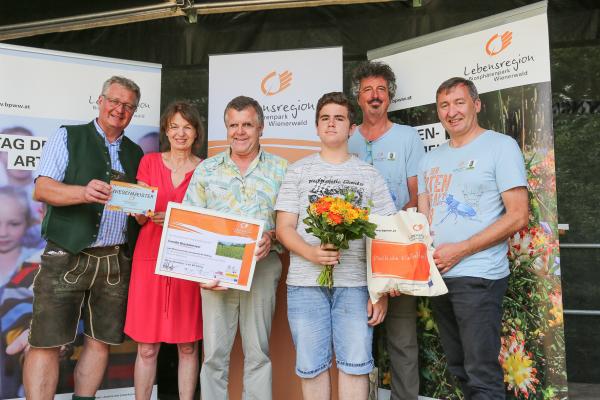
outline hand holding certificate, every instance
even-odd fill
[[[106,206],[108,210],[115,211],[120,211],[132,214],[140,214],[148,216],[153,215],[155,207],[158,189],[157,187],[151,187],[117,181],[111,181],[112,195]]]
[[[255,252],[262,237],[263,221],[226,214],[206,209],[170,202],[167,208],[155,273],[163,275],[205,283],[214,283],[218,281],[219,286],[249,291],[251,286],[256,260]]]

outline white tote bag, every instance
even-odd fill
[[[433,247],[427,217],[413,209],[406,211],[399,211],[396,215],[382,216],[373,214],[369,216],[369,221],[377,224],[376,235],[374,239],[367,238],[367,272],[368,288],[371,300],[374,304],[384,294],[394,289],[406,295],[421,296],[437,296],[447,293],[447,288],[433,260]]]

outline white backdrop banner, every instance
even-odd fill
[[[103,82],[112,75],[120,75],[132,79],[140,86],[142,95],[140,104],[131,124],[157,127],[160,113],[160,80],[161,72],[160,65],[76,54],[5,45],[0,44],[0,73],[3,78],[0,82],[0,115],[41,118],[64,120],[88,121],[97,116],[96,102]]]
[[[45,244],[40,235],[40,226],[44,213],[44,205],[32,200],[33,182],[33,171],[37,167],[43,146],[61,125],[87,123],[99,115],[96,101],[100,95],[103,82],[115,74],[134,80],[140,86],[141,96],[139,106],[125,134],[148,151],[158,151],[158,129],[160,109],[161,65],[0,44],[0,157],[0,225],[18,226],[10,240],[13,245],[8,251],[18,253],[18,261],[0,265],[0,399],[24,397],[22,381],[22,361],[27,342],[27,336],[32,306],[32,282],[40,262],[40,255]],[[136,352],[136,344],[127,340],[122,346],[111,346],[111,358],[102,388],[119,388],[120,398],[133,398],[133,388],[123,388],[133,386],[133,368]],[[73,368],[80,353],[83,337],[80,333],[75,341],[61,349],[60,372],[57,394],[72,392]],[[22,206],[23,200],[29,203],[27,209]]]
[[[472,80],[476,85],[480,93],[529,84],[550,81],[550,74],[547,14],[541,14],[513,22],[496,26],[492,28],[405,51],[377,59],[390,65],[398,77],[410,77],[401,80],[394,98],[390,107],[391,111],[435,103],[435,92],[439,84],[450,77],[457,76]]]
[[[268,150],[294,160],[319,149],[319,141],[316,135],[315,120],[316,103],[323,94],[332,91],[343,91],[343,64],[341,47],[219,55],[209,56],[209,107],[208,138],[209,156],[226,148],[226,131],[223,119],[223,112],[228,102],[236,96],[243,95],[254,98],[261,104],[265,117],[265,125],[261,144]]]
[[[434,151],[449,138],[438,121],[435,93],[439,84],[452,77],[461,77],[473,80],[481,96],[482,110],[478,115],[478,121],[482,127],[510,135],[520,144],[527,170],[530,218],[528,226],[510,238],[508,257],[510,268],[509,289],[504,298],[501,346],[499,360],[503,373],[507,399],[546,397],[557,399],[567,398],[567,380],[565,364],[565,347],[556,199],[556,183],[550,76],[549,45],[546,2],[539,2],[442,31],[370,51],[367,57],[388,63],[395,72],[399,85],[393,108],[393,117],[410,122],[417,130],[427,151]],[[421,374],[421,394],[440,399],[457,397],[456,383],[449,379],[446,362],[429,300],[421,297],[418,307],[420,361],[424,367]],[[434,198],[446,205],[448,215],[453,214],[455,221],[472,217],[456,214],[456,207],[472,210],[472,215],[480,215],[481,188],[461,189],[449,195],[447,183],[453,176],[434,173],[441,184],[434,188]],[[378,361],[380,385],[389,388],[389,361],[384,352]]]

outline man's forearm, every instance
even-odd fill
[[[303,257],[308,259],[307,254],[311,251],[311,247],[298,233],[294,227],[288,226],[277,226],[276,231],[276,237],[279,242],[286,248],[291,252],[293,252]]]
[[[466,256],[477,253],[505,240],[512,236],[513,234],[526,226],[528,222],[528,214],[524,214],[521,212],[515,212],[513,213],[506,213],[499,219],[482,231],[465,240],[463,243],[465,246]]]
[[[65,206],[86,203],[84,195],[85,191],[85,187],[83,186],[65,184],[48,177],[41,176],[36,179],[34,194],[34,199],[38,201],[46,203],[53,206]]]

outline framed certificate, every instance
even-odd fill
[[[212,210],[170,202],[167,207],[155,273],[167,276],[200,282],[207,282],[217,279],[220,286],[250,291],[256,261],[255,252],[263,232],[264,221],[222,213]]]

